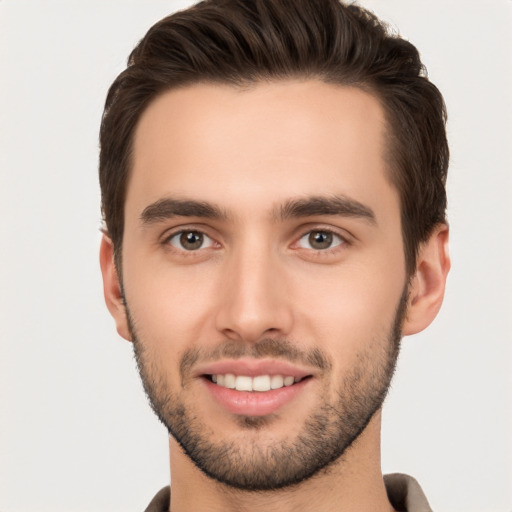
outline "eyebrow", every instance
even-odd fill
[[[291,199],[275,209],[272,216],[276,220],[285,220],[323,215],[352,217],[367,220],[372,224],[376,224],[376,217],[372,209],[361,203],[345,196],[335,195],[327,197],[317,196],[298,199]],[[227,213],[212,203],[188,199],[162,198],[147,206],[142,212],[140,216],[143,225],[149,225],[177,217],[195,217],[220,220],[227,220],[229,217]]]
[[[185,200],[173,198],[163,198],[147,206],[141,213],[140,218],[144,225],[148,225],[179,216],[184,217],[197,217],[213,219],[220,219],[224,220],[228,215],[215,205],[205,202],[190,200]]]
[[[355,200],[344,196],[334,195],[328,197],[316,196],[294,200],[289,200],[277,210],[274,216],[279,219],[284,220],[295,218],[299,218],[322,215],[343,216],[347,217],[360,218],[368,221],[372,224],[377,224],[375,214],[371,208]]]

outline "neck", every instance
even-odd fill
[[[188,512],[198,510],[205,512],[266,512],[277,509],[283,512],[292,512],[310,511],[313,507],[316,512],[325,512],[350,510],[359,512],[394,511],[388,500],[380,467],[380,428],[381,416],[379,411],[372,419],[364,431],[339,460],[329,466],[310,479],[291,487],[273,491],[260,491],[256,492],[233,489],[206,476],[192,463],[171,436],[170,441],[170,453],[172,482],[171,505],[171,512]]]

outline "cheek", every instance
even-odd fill
[[[373,343],[386,343],[394,323],[396,312],[403,290],[405,279],[405,272],[401,272],[398,265],[392,271],[363,265],[349,265],[341,271],[327,273],[323,276],[303,277],[301,284],[296,284],[294,293],[296,316],[303,332],[307,333],[307,338],[311,339],[343,364],[348,366],[358,352]]]
[[[132,315],[137,324],[137,331],[146,344],[158,344],[159,351],[172,353],[181,352],[188,346],[204,336],[202,331],[207,328],[205,318],[209,318],[215,292],[212,276],[201,267],[192,267],[170,269],[169,265],[162,265],[154,261],[150,264],[134,261],[125,264],[125,295]]]

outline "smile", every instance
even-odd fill
[[[255,416],[261,416],[276,413],[283,408],[291,406],[301,396],[315,385],[315,368],[301,366],[285,360],[270,359],[239,358],[241,359],[229,359],[198,365],[193,374],[204,387],[209,406],[215,407],[220,406],[220,410],[236,415]]]
[[[299,377],[280,375],[258,375],[253,377],[244,375],[235,375],[231,373],[225,374],[217,374],[208,376],[212,382],[222,387],[239,391],[254,392],[265,392],[291,386],[299,382],[303,379]]]
[[[252,377],[243,375],[225,374],[215,374],[211,375],[204,375],[202,381],[206,386],[209,396],[213,399],[213,403],[219,405],[222,410],[235,415],[262,416],[275,413],[294,402],[309,388],[314,379],[310,376],[299,378],[280,375],[259,375]],[[272,388],[272,381],[276,387]],[[214,378],[218,379],[215,384]]]

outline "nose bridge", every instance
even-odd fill
[[[291,314],[285,296],[285,286],[283,273],[279,272],[280,262],[279,254],[275,251],[271,243],[254,234],[248,234],[231,251],[226,262],[227,267],[225,292],[222,297],[218,317],[218,328],[224,332],[228,337],[250,342],[254,342],[268,334],[279,332],[282,336],[289,331],[291,320]]]

